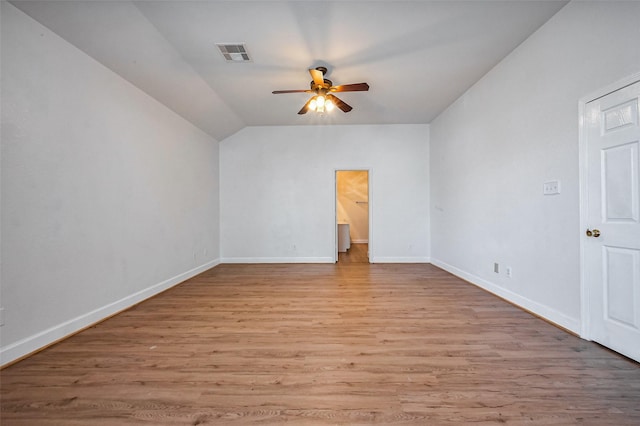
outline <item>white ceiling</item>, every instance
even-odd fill
[[[565,1],[260,1],[11,1],[14,5],[220,141],[245,126],[261,125],[429,123],[474,83],[565,5]],[[354,108],[348,115],[337,110],[325,115],[296,113],[310,96],[304,93],[273,95],[272,90],[308,88],[311,79],[307,69],[321,65],[328,67],[327,77],[337,84],[368,82],[370,92],[340,93],[339,97]],[[249,63],[226,63],[214,43],[245,42],[253,60]]]

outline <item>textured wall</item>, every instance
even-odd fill
[[[579,121],[578,102],[583,96],[640,70],[640,50],[636,47],[640,36],[640,2],[571,2],[559,12],[444,112],[431,124],[431,201],[432,261],[574,331],[579,331],[580,311],[580,273],[579,244],[582,233],[579,224],[579,170],[578,137]],[[559,179],[562,190],[560,195],[544,196],[542,192],[543,182]],[[503,268],[500,274],[493,273],[493,262],[499,262]],[[509,278],[503,273],[506,266],[512,267],[513,276]]]
[[[371,223],[370,250],[372,262],[405,261],[425,262],[429,256],[429,169],[429,125],[365,125],[361,126],[286,126],[248,127],[221,142],[221,236],[222,260],[232,262],[332,262],[335,255],[335,170],[369,169],[371,174],[370,195]]]
[[[5,309],[5,324],[1,331],[2,362],[7,362],[103,318],[214,264],[219,256],[218,142],[7,3],[2,1],[2,217],[1,221],[2,243],[1,304]]]

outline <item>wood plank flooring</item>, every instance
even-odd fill
[[[628,425],[640,425],[640,365],[594,344],[577,338],[431,265],[349,264],[341,265],[220,265],[160,295],[1,371],[1,425],[241,425],[248,424],[353,425],[390,424]]]
[[[369,263],[368,254],[368,243],[352,243],[350,248],[345,252],[338,252],[338,263],[339,265],[355,263]]]

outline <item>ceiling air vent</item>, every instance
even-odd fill
[[[227,62],[251,62],[248,52],[244,43],[229,44],[223,43],[219,43],[215,45],[217,46]]]

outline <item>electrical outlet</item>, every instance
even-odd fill
[[[550,195],[559,194],[560,192],[560,181],[556,180],[552,181],[544,182],[543,187],[543,194],[546,195]]]
[[[506,266],[505,272],[507,277],[510,278],[512,277],[512,269],[509,265],[507,268]]]
[[[494,271],[495,273],[499,273],[499,265],[498,263],[494,263]]]

